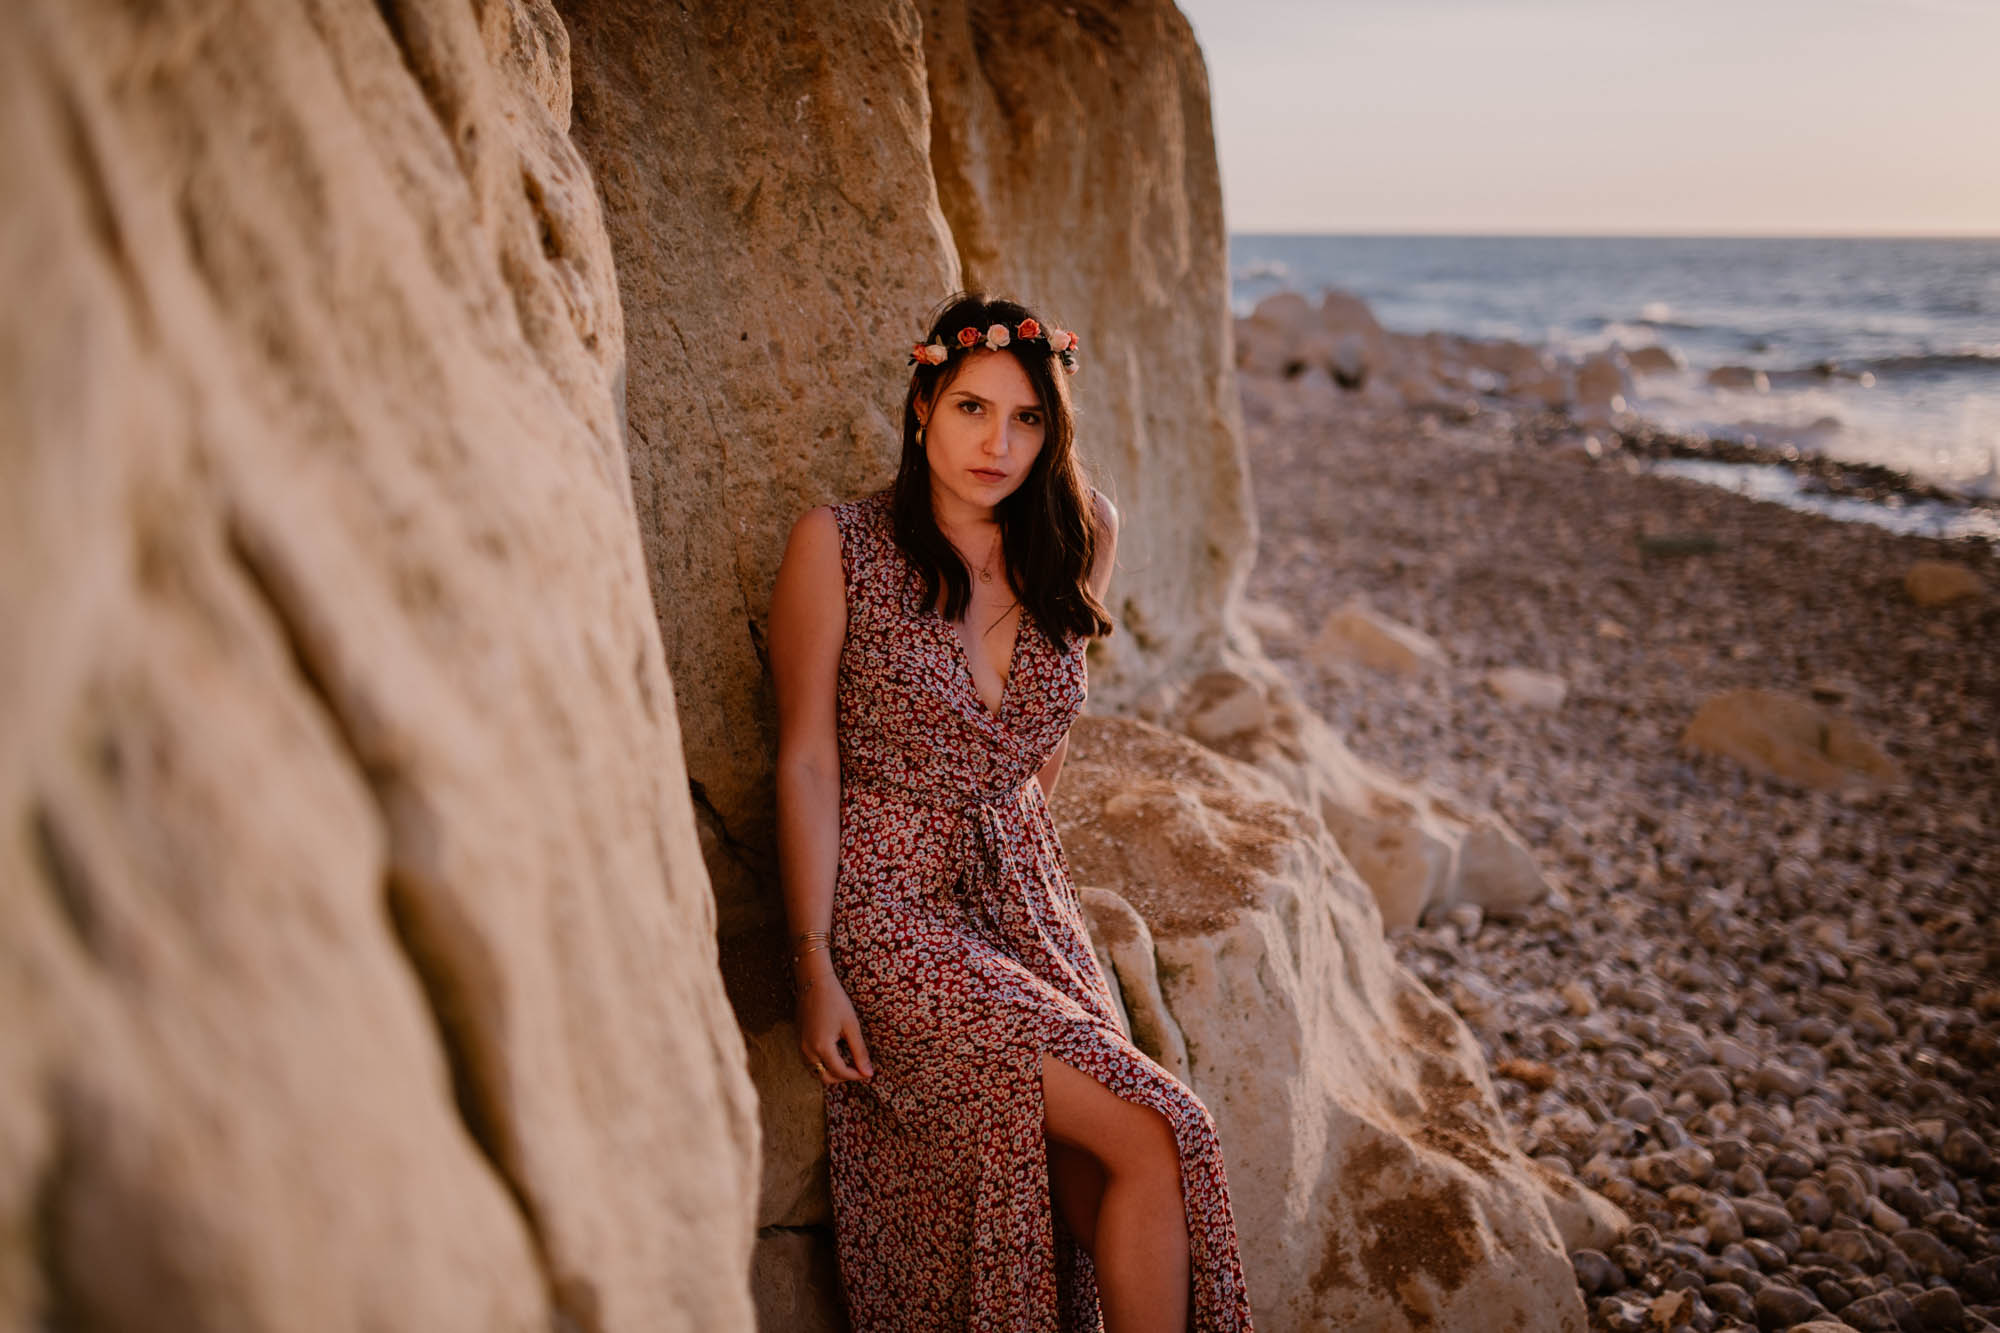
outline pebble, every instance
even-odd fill
[[[1957,1333],[1966,1326],[1966,1311],[1958,1292],[1948,1285],[1928,1289],[1912,1301],[1914,1312],[1926,1328]]]
[[[1400,935],[1394,948],[1419,975],[1484,1018],[1472,1027],[1497,1077],[1517,1089],[1500,1107],[1526,1150],[1620,1204],[1637,1224],[1621,1244],[1571,1256],[1596,1329],[1848,1328],[1884,1313],[1901,1330],[2000,1327],[2000,945],[1983,891],[2000,882],[2000,715],[1989,672],[2000,656],[2000,615],[1959,615],[1940,639],[1905,597],[1882,595],[1881,577],[1930,554],[1936,543],[1772,509],[1711,489],[1541,454],[1537,417],[1493,413],[1428,428],[1350,394],[1298,400],[1246,390],[1244,415],[1262,541],[1249,592],[1311,621],[1358,594],[1437,630],[1465,671],[1394,683],[1360,673],[1335,679],[1271,646],[1308,700],[1366,761],[1500,813],[1564,890],[1564,901]],[[1808,794],[1678,750],[1675,740],[1701,696],[1746,684],[1800,690],[1817,678],[1924,780],[1914,791]],[[1570,694],[1555,713],[1507,708],[1480,683],[1493,666],[1560,671]],[[1712,531],[1725,543],[1710,555],[1637,558],[1629,532]]]
[[[1896,1333],[1918,1317],[1910,1299],[1894,1288],[1855,1300],[1841,1308],[1839,1313],[1842,1320],[1861,1333]]]
[[[1769,1282],[1758,1289],[1753,1298],[1753,1308],[1760,1324],[1785,1328],[1828,1313],[1816,1298],[1796,1288],[1781,1282]]]
[[[1613,1290],[1624,1285],[1625,1273],[1603,1253],[1593,1249],[1579,1249],[1570,1256],[1571,1262],[1581,1289],[1588,1295]]]
[[[1691,1070],[1681,1076],[1673,1086],[1675,1091],[1689,1091],[1704,1105],[1711,1105],[1730,1100],[1734,1095],[1731,1083],[1721,1070],[1709,1065],[1704,1065]]]

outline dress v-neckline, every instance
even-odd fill
[[[977,679],[972,669],[970,651],[960,630],[960,623],[946,619],[941,612],[933,612],[956,646],[956,653],[975,707],[995,724],[1004,720],[1020,665],[1020,659],[1026,628],[1026,608],[1022,607],[1016,619],[1013,642],[1010,648],[1007,673],[1003,683],[998,708],[989,708],[979,690]]]

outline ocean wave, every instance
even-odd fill
[[[2000,370],[2000,353],[1972,350],[1943,353],[1901,355],[1868,359],[1855,363],[1856,369],[1868,369],[1883,373],[1905,373],[1932,370]]]
[[[1662,314],[1641,314],[1636,316],[1612,315],[1595,315],[1582,317],[1577,322],[1579,327],[1590,330],[1606,330],[1624,328],[1654,330],[1670,330],[1695,331],[1710,327],[1700,323],[1674,319]]]
[[[1971,350],[1946,353],[1906,354],[1869,358],[1830,358],[1804,365],[1768,370],[1770,384],[1797,384],[1834,380],[1857,380],[1869,386],[1882,376],[1942,371],[2000,372],[2000,353]]]
[[[1235,269],[1231,275],[1233,281],[1269,280],[1284,281],[1290,277],[1291,271],[1287,264],[1279,260],[1254,260]]]

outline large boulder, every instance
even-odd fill
[[[1334,352],[1324,363],[1344,388],[1361,388],[1370,377],[1389,374],[1403,358],[1396,355],[1388,335],[1362,297],[1337,289],[1329,289],[1322,298],[1319,310],[1319,323]]]
[[[1364,597],[1356,595],[1328,615],[1307,654],[1319,663],[1351,662],[1393,674],[1412,675],[1450,668],[1450,657],[1437,639],[1374,608]]]
[[[1572,418],[1584,424],[1605,424],[1627,413],[1629,401],[1633,393],[1633,376],[1629,362],[1621,350],[1614,348],[1588,355],[1576,369],[1575,396],[1571,408]]]
[[[1669,373],[1684,369],[1686,365],[1685,357],[1673,349],[1661,345],[1653,344],[1625,350],[1628,366],[1633,376]]]
[[[1983,583],[1976,571],[1962,563],[1939,560],[1919,560],[1911,563],[1904,573],[1903,586],[1908,596],[1920,606],[1933,607],[1979,597],[1983,591]]]
[[[1240,657],[1227,666],[1197,676],[1163,699],[1153,713],[1160,721],[1274,777],[1296,802],[1317,816],[1376,899],[1379,915],[1386,928],[1406,926],[1469,903],[1496,917],[1516,913],[1548,897],[1551,886],[1519,836],[1494,812],[1477,809],[1435,786],[1406,783],[1361,760],[1323,720],[1306,707],[1295,689],[1267,659]],[[1220,714],[1242,723],[1226,731],[1202,722]]]
[[[1717,693],[1703,702],[1680,737],[1683,747],[1731,759],[1755,772],[1816,788],[1898,782],[1902,776],[1900,766],[1850,719],[1807,698],[1776,690],[1747,688]]]
[[[0,1326],[144,1330],[746,1328],[758,1134],[744,1050],[716,972],[715,915],[685,783],[679,720],[645,578],[621,432],[621,313],[596,193],[570,141],[567,39],[539,0],[241,5],[22,0],[0,15],[0,193],[8,207],[0,330],[0,623],[0,799],[10,831],[0,876]]]
[[[1180,1064],[1218,1123],[1257,1327],[1275,1333],[1331,1328],[1481,1333],[1501,1327],[1581,1331],[1586,1316],[1550,1206],[1553,1190],[1566,1211],[1598,1219],[1584,1234],[1601,1242],[1613,1207],[1529,1161],[1511,1143],[1475,1040],[1462,1021],[1393,958],[1372,899],[1321,825],[1271,777],[1141,721],[1087,717],[1078,721],[1053,808],[1078,881],[1096,885],[1092,924],[1111,938],[1116,983],[1129,1005],[1164,1005],[1164,1018],[1149,1025],[1173,1044],[1157,1049],[1134,1013],[1138,1044],[1164,1063]],[[1151,948],[1121,947],[1116,921],[1126,914],[1144,920]],[[1121,914],[1101,902],[1114,895],[1129,904]]]

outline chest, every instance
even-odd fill
[[[947,623],[960,642],[975,687],[989,710],[997,712],[1013,669],[1023,623],[1022,606],[1003,581],[997,579],[990,583],[974,582],[964,621]]]

